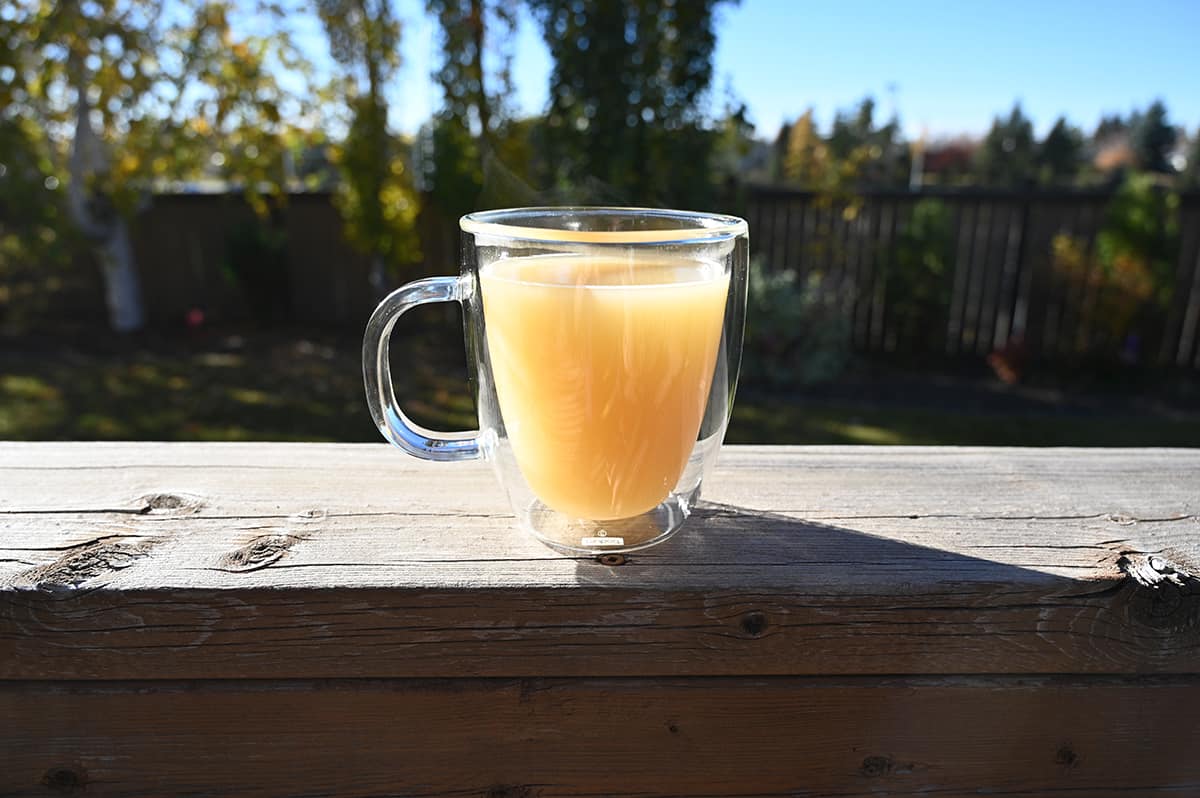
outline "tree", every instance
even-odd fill
[[[40,170],[48,172],[43,184],[48,188],[65,184],[68,196],[65,205],[76,226],[93,242],[104,274],[110,322],[117,331],[128,332],[142,327],[144,316],[126,218],[118,212],[129,170],[123,159],[113,167],[105,134],[123,107],[143,101],[154,79],[146,65],[153,44],[158,12],[147,2],[109,2],[86,5],[22,4],[13,20],[5,13],[4,40],[11,62],[0,103],[6,110],[5,121],[24,129],[29,150],[41,149],[47,157]]]
[[[790,182],[814,189],[823,189],[830,180],[830,167],[829,150],[819,134],[813,121],[813,112],[811,108],[803,113],[792,126],[787,139],[787,151],[784,162],[784,176]]]
[[[548,149],[560,182],[577,186],[596,180],[607,199],[641,204],[704,205],[713,188],[709,164],[714,140],[705,103],[712,76],[712,56],[716,41],[712,14],[723,0],[618,0],[591,4],[570,0],[529,0],[554,60],[551,78]]]
[[[1100,120],[1092,135],[1092,141],[1097,144],[1102,143],[1106,139],[1114,136],[1127,134],[1129,127],[1129,123],[1119,114],[1110,114],[1108,115],[1102,115]]]
[[[780,129],[772,145],[772,179],[777,182],[782,182],[786,180],[785,167],[792,124],[786,120],[781,125]]]
[[[874,132],[873,116],[875,104],[873,98],[865,97],[856,109],[837,111],[828,139],[829,148],[833,157],[839,160],[849,159],[856,149],[870,145]]]
[[[755,126],[747,119],[748,109],[745,104],[734,99],[731,94],[727,99],[724,112],[716,122],[712,164],[714,175],[724,181],[736,181],[744,176],[744,171],[749,166],[748,162],[755,154],[759,144],[754,137]],[[754,170],[760,174],[768,168],[767,158],[755,158]]]
[[[837,169],[839,184],[843,186],[858,184],[889,185],[904,184],[908,177],[908,159],[904,148],[899,144],[899,121],[894,117],[881,127],[876,128],[874,119],[875,103],[871,97],[866,97],[854,109],[837,111],[827,142],[830,155]]]
[[[1066,121],[1065,117],[1060,117],[1056,122],[1040,145],[1038,153],[1038,165],[1042,181],[1049,183],[1062,183],[1071,181],[1078,173],[1082,159],[1083,141],[1081,132]]]
[[[1178,134],[1175,128],[1169,123],[1167,109],[1162,102],[1157,100],[1143,113],[1135,113],[1130,125],[1131,141],[1138,164],[1144,170],[1162,173],[1169,173],[1173,171],[1169,158]]]
[[[1036,153],[1032,123],[1024,114],[1018,102],[1013,107],[1007,118],[996,117],[976,157],[976,170],[982,182],[993,185],[1015,186],[1027,183],[1034,177]]]
[[[42,283],[56,272],[66,272],[71,266],[71,252],[78,243],[71,234],[72,228],[62,203],[56,201],[58,182],[54,153],[42,128],[32,119],[16,110],[16,106],[0,102],[8,111],[0,110],[0,323],[27,321],[37,317],[43,309],[37,296],[19,296],[16,288],[21,282]],[[0,51],[1,64],[12,51]]]
[[[229,3],[192,1],[177,3],[168,23],[153,0],[92,0],[85,2],[19,4],[13,14],[0,14],[0,34],[7,63],[0,71],[0,101],[4,125],[20,129],[28,152],[37,153],[45,187],[66,185],[65,207],[75,226],[93,246],[104,275],[110,323],[118,331],[133,331],[145,322],[128,223],[156,186],[192,179],[227,164],[244,172],[246,190],[255,196],[268,184],[279,186],[286,177],[282,157],[292,131],[283,119],[286,104],[295,99],[277,83],[269,62],[304,73],[303,61],[286,43],[286,36],[236,37],[231,29]]]
[[[512,0],[426,0],[427,11],[437,19],[441,30],[442,61],[434,76],[443,91],[443,106],[433,121],[427,170],[428,183],[435,203],[448,215],[457,216],[470,210],[481,190],[486,158],[495,154],[498,142],[506,133],[508,117],[505,99],[512,95],[511,52],[507,46],[516,25],[516,9]],[[489,46],[498,57],[499,67],[489,73],[484,62]]]
[[[416,261],[420,254],[415,222],[419,206],[405,159],[388,130],[388,106],[384,91],[399,65],[398,48],[402,29],[389,0],[316,0],[318,12],[327,34],[333,59],[348,70],[348,77],[338,85],[338,91],[352,117],[345,141],[333,153],[342,174],[337,200],[351,242],[371,258],[370,280],[377,293],[384,293],[387,267]]]
[[[437,18],[441,31],[442,60],[434,76],[443,91],[444,105],[442,113],[466,127],[489,144],[493,135],[502,126],[507,115],[505,101],[513,91],[511,72],[512,55],[507,45],[516,24],[516,9],[514,0],[426,0],[426,10]],[[489,74],[484,62],[489,45],[497,57],[500,66]]]

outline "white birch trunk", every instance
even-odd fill
[[[97,249],[105,284],[106,302],[110,325],[117,332],[131,332],[141,329],[145,324],[143,300],[128,225],[124,219],[118,216],[112,225],[109,237],[98,245]]]
[[[105,296],[110,326],[117,332],[127,333],[142,329],[145,320],[142,293],[127,222],[104,196],[95,192],[87,184],[90,176],[106,171],[108,164],[107,154],[91,126],[85,82],[80,80],[78,91],[76,130],[69,165],[70,178],[68,187],[69,207],[74,222],[94,244],[105,285]]]
[[[368,275],[368,282],[372,289],[374,296],[377,300],[383,298],[388,292],[389,287],[386,266],[383,258],[377,255],[373,255],[371,259]]]

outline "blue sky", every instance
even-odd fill
[[[747,104],[760,136],[773,137],[784,119],[793,119],[810,105],[824,129],[837,109],[850,106],[869,93],[885,115],[894,107],[911,137],[926,129],[931,136],[984,133],[994,117],[1020,100],[1041,135],[1060,113],[1090,131],[1103,112],[1127,112],[1162,97],[1174,122],[1194,131],[1200,124],[1200,0],[1039,0],[931,0],[840,2],[828,0],[742,0],[741,5],[719,7],[713,95],[720,102],[728,88]],[[398,82],[391,123],[401,131],[412,132],[433,112],[440,98],[429,77],[436,61],[436,31],[423,12],[424,0],[396,0],[405,27],[402,44],[403,65]],[[515,43],[516,106],[532,114],[545,108],[550,61],[539,30],[524,16]],[[303,39],[324,46],[319,28]]]

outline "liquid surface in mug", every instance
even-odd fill
[[[649,510],[665,499],[678,481],[697,440],[711,386],[723,324],[729,277],[718,265],[664,256],[623,257],[572,255],[503,258],[482,268],[480,276],[487,341],[501,413],[518,466],[534,493],[550,508],[577,518],[604,520],[633,516]]]

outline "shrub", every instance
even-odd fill
[[[831,380],[841,373],[849,362],[851,347],[851,327],[845,309],[848,305],[846,291],[819,272],[812,272],[802,278],[792,269],[770,271],[757,259],[751,263],[743,372],[748,384],[769,389],[786,389]]]
[[[1130,175],[1109,204],[1102,228],[1096,238],[1095,252],[1089,256],[1085,239],[1060,232],[1051,242],[1054,271],[1081,295],[1086,293],[1095,297],[1094,304],[1086,310],[1085,324],[1079,324],[1075,347],[1087,353],[1116,343],[1127,357],[1136,358],[1142,342],[1161,332],[1162,321],[1173,295],[1175,266],[1179,246],[1178,195],[1161,189],[1148,175]]]

